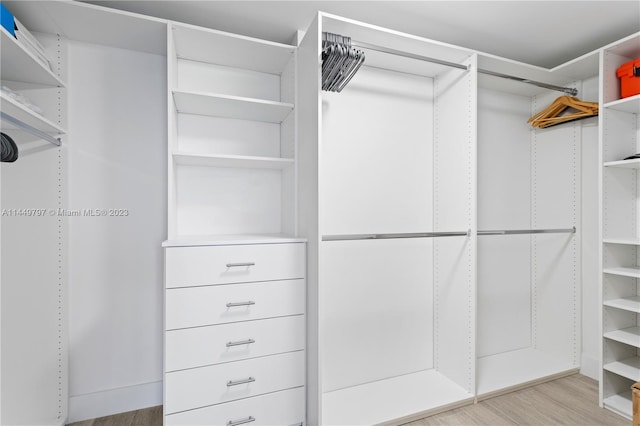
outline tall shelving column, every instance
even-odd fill
[[[68,381],[66,267],[66,219],[57,213],[65,207],[65,156],[59,137],[65,134],[66,100],[64,77],[66,73],[66,57],[61,36],[41,33],[38,37],[46,52],[50,65],[44,63],[4,28],[0,26],[1,68],[2,85],[12,90],[0,92],[1,130],[16,142],[20,157],[13,163],[2,163],[0,169],[2,221],[1,258],[2,283],[1,332],[2,361],[0,366],[1,424],[40,424],[63,425],[67,419]],[[23,95],[42,110],[34,109],[15,98],[14,93]],[[15,13],[23,23],[31,16]],[[36,9],[33,14],[43,19],[40,9]]]
[[[295,234],[295,89],[295,46],[282,44],[171,22],[168,40],[169,122],[169,239],[192,237],[227,235],[245,236],[268,235],[290,236]]]
[[[640,239],[638,210],[640,174],[640,160],[623,160],[640,151],[640,95],[620,99],[620,83],[616,76],[616,70],[621,65],[640,56],[640,34],[636,34],[604,48],[601,53],[600,82],[600,121],[601,159],[603,166],[601,170],[601,212],[602,262],[601,286],[602,304],[602,366],[600,383],[601,405],[631,419],[632,414],[631,385],[640,379],[640,329],[639,325],[640,297],[638,282],[640,278]]]

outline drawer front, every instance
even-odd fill
[[[165,403],[164,408],[166,415],[192,409],[199,408],[287,389],[303,386],[305,377],[304,362],[305,358],[304,351],[282,354],[241,361],[167,373],[165,377]]]
[[[183,288],[166,290],[166,329],[169,330],[268,318],[273,317],[303,314],[305,307],[305,284],[303,279],[296,280],[274,281],[215,286]]]
[[[168,331],[166,335],[165,368],[167,372],[184,369],[253,358],[305,349],[305,319],[303,315],[294,316],[203,327]]]
[[[242,421],[249,426],[283,426],[304,424],[305,418],[305,394],[304,387],[293,389],[204,408],[165,416],[165,426],[183,426],[190,425],[197,426],[224,425],[240,425]]]
[[[305,243],[284,244],[237,245],[223,246],[189,247],[174,247],[166,249],[166,271],[165,280],[167,288],[210,285],[245,282],[305,278]]]

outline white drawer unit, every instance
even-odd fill
[[[167,289],[166,294],[166,329],[169,330],[275,317],[300,314],[304,313],[305,305],[305,284],[303,279],[296,280],[272,281],[229,285]]]
[[[277,425],[290,426],[297,426],[303,424],[305,420],[305,392],[303,387],[292,389],[235,401],[229,403],[192,410],[166,416],[164,425],[171,426],[181,426],[188,425],[201,426],[220,425],[238,426],[242,424],[249,424],[253,426],[273,426]]]
[[[197,247],[174,247],[166,249],[166,287],[171,288],[275,280],[303,278],[305,274],[305,253],[304,244],[257,244],[253,245],[240,245]]]
[[[168,414],[194,409],[264,394],[280,390],[303,386],[305,378],[305,358],[304,351],[297,351],[288,353],[218,365],[167,373],[165,377],[165,399],[164,412]]]
[[[167,372],[259,357],[294,351],[303,350],[305,345],[305,319],[303,315],[292,316],[211,326],[167,331],[166,337],[165,368]]]
[[[306,318],[305,241],[289,239],[279,243],[214,243],[210,245],[178,246],[166,243],[166,259],[164,378],[164,421],[166,425],[304,425],[306,415],[305,395],[306,361]]]

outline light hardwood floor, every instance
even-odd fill
[[[514,425],[549,426],[561,425],[590,426],[631,426],[631,421],[598,407],[598,385],[596,381],[577,374],[521,390],[482,401],[478,403],[449,411],[406,424],[405,426],[461,426],[474,425],[491,426]],[[134,411],[87,421],[73,423],[72,426],[162,426],[162,406]]]

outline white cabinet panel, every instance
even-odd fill
[[[165,426],[203,425],[201,426],[237,424],[241,421],[255,419],[250,422],[251,426],[297,425],[305,421],[305,392],[303,387],[297,388],[209,407],[169,415],[165,417]]]
[[[273,244],[271,245],[248,245],[205,247],[187,247],[169,248],[166,252],[166,288],[209,285],[231,283],[303,278],[305,273],[304,263],[305,249],[304,244]]]
[[[304,386],[305,370],[305,355],[303,351],[290,353],[212,366],[167,373],[165,377],[165,398],[164,411],[169,414],[259,395],[280,390]]]
[[[305,322],[303,314],[294,316],[221,325],[169,331],[166,336],[165,368],[166,372],[245,359],[305,349]]]
[[[273,317],[301,314],[305,311],[305,287],[304,280],[295,280],[275,281],[228,285],[197,287],[166,290],[166,329],[168,330],[259,319]]]

